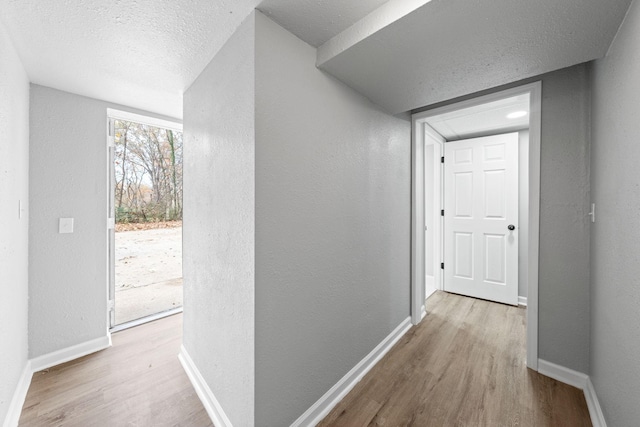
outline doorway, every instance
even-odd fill
[[[112,332],[140,324],[182,311],[182,128],[180,124],[115,110],[108,109],[108,130],[109,210],[108,214],[109,258],[109,325]]]
[[[455,178],[451,175],[445,175],[445,168],[433,161],[432,147],[442,146],[444,152],[455,147],[452,142],[498,134],[517,133],[516,150],[520,151],[515,162],[519,170],[519,179],[511,180],[511,190],[521,193],[516,202],[518,214],[492,222],[501,226],[492,233],[491,246],[499,255],[493,265],[487,265],[484,258],[476,268],[481,276],[491,269],[492,282],[500,282],[510,266],[511,277],[516,274],[520,289],[517,293],[526,295],[527,315],[527,366],[537,371],[537,322],[539,185],[541,81],[419,113],[413,115],[412,180],[412,322],[417,325],[425,315],[424,300],[430,290],[446,288],[445,276],[450,284],[452,270],[446,268],[446,261],[455,266],[454,256],[461,257],[456,252],[454,243],[446,244],[446,233],[455,234],[455,221],[446,221],[445,212],[456,208],[453,189],[449,187]],[[511,246],[517,244],[518,253],[507,262],[501,252],[511,237]],[[442,176],[441,190],[443,194],[434,196],[433,176]],[[431,266],[436,266],[440,260],[440,281],[435,280],[436,286],[430,285],[434,276]],[[440,231],[431,216],[439,210],[441,214]],[[468,238],[467,252],[482,249],[480,243],[471,245]],[[518,303],[518,295],[513,294],[507,303]],[[473,157],[473,149],[467,146],[466,153]],[[466,231],[458,233],[462,237],[470,235]],[[429,225],[434,226],[434,233],[429,233]],[[465,248],[463,238],[458,247]],[[506,181],[495,179],[495,185]],[[496,200],[497,205],[503,206],[502,200]],[[482,195],[474,189],[474,197]],[[446,203],[448,190],[451,202]],[[471,175],[466,171],[467,181]],[[482,151],[475,155],[482,157]],[[474,257],[466,257],[469,262]]]

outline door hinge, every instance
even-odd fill
[[[115,218],[108,218],[107,221],[107,229],[109,229],[110,230],[115,228]]]
[[[443,208],[441,211],[441,216],[444,216],[445,215],[444,211],[445,212]]]
[[[444,269],[444,263],[441,263],[441,269]]]
[[[108,300],[108,311],[113,311],[115,308],[115,302],[112,298],[111,300]]]
[[[109,148],[115,146],[115,131],[114,122],[111,118],[108,121],[107,137],[108,135],[107,141],[107,145]]]
[[[441,156],[441,163],[444,163],[445,161],[445,157],[443,156]]]

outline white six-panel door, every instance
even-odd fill
[[[445,143],[444,252],[444,286],[446,291],[513,305],[518,305],[518,133],[506,134]]]

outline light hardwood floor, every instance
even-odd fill
[[[526,368],[525,309],[445,293],[437,292],[427,300],[428,315],[418,327],[413,327],[334,409],[318,426],[425,426],[492,426],[546,426],[555,427],[592,426],[582,391],[541,375]]]
[[[327,416],[320,426],[414,426],[418,427],[439,426],[533,426],[566,427],[591,425],[585,400],[581,391],[531,371],[525,367],[525,309],[439,292],[427,300],[428,316],[420,325],[411,329],[398,343]],[[34,375],[20,421],[20,426],[212,426],[210,421],[177,359],[182,333],[182,315],[174,316],[113,334],[113,347]]]
[[[113,347],[35,374],[31,383],[20,420],[19,426],[212,426],[210,420],[180,364],[177,357],[182,339],[182,313],[113,334]]]

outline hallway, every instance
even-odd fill
[[[420,325],[411,329],[396,345],[333,410],[319,426],[495,426],[592,426],[582,391],[529,370],[525,367],[526,341],[525,309],[438,291],[427,300],[427,316]]]
[[[112,334],[113,347],[34,374],[18,426],[212,426],[209,418],[179,362],[177,357],[182,339],[182,313]]]
[[[411,329],[400,341],[327,416],[320,426],[347,426],[362,425],[385,426],[442,426],[446,425],[469,426],[511,425],[534,426],[591,426],[583,392],[525,368],[525,309],[439,292],[427,299],[428,316],[419,326]],[[182,313],[113,334],[113,347],[68,363],[35,374],[20,419],[20,426],[123,426],[203,426],[212,425],[177,358],[182,334]]]

